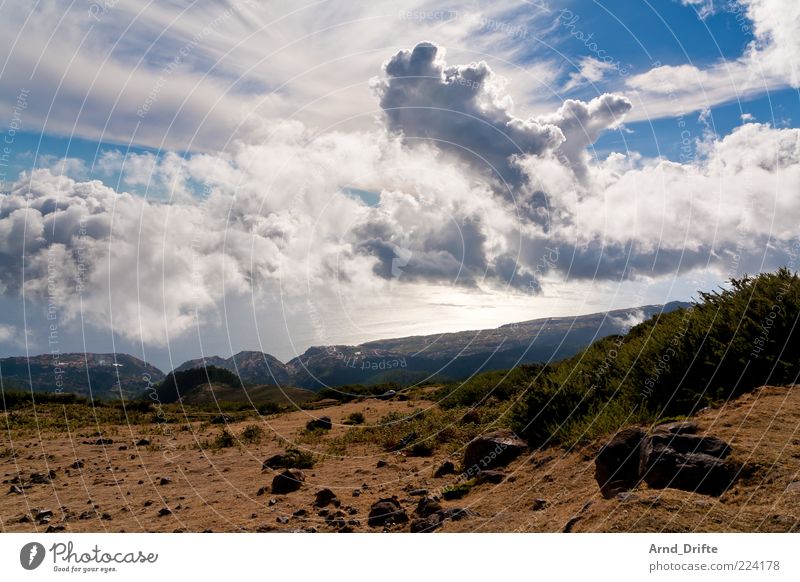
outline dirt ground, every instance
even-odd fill
[[[375,445],[352,445],[338,457],[325,456],[329,440],[351,428],[340,424],[350,414],[360,410],[372,421],[391,411],[407,412],[433,405],[427,401],[394,402],[369,399],[310,411],[299,411],[230,425],[231,432],[237,435],[248,425],[259,423],[267,435],[261,442],[212,450],[199,444],[217,436],[221,427],[195,422],[180,429],[170,425],[99,427],[113,443],[97,444],[87,429],[72,435],[43,433],[16,437],[6,431],[0,437],[0,468],[4,489],[0,495],[0,529],[5,532],[58,531],[77,532],[336,531],[312,505],[317,491],[327,486],[337,494],[349,529],[356,531],[382,531],[366,525],[370,506],[380,498],[396,496],[411,518],[423,489],[433,496],[458,479],[456,475],[435,478],[432,473],[447,459],[460,466],[459,456],[410,457],[399,453],[387,453]],[[440,531],[523,532],[800,531],[800,387],[765,387],[715,410],[706,410],[695,417],[704,431],[731,442],[736,460],[747,463],[748,470],[733,488],[718,498],[680,491],[640,489],[609,501],[600,497],[594,477],[594,457],[601,442],[578,450],[550,449],[531,452],[508,465],[503,483],[477,485],[463,499],[441,502],[445,508],[467,508],[475,513],[458,521],[446,521]],[[278,436],[294,442],[311,416],[330,415],[335,426],[321,441],[302,446],[317,453],[317,465],[304,471],[306,481],[300,491],[276,496],[268,490],[275,472],[262,469],[263,460],[286,449]],[[40,473],[43,482],[22,488],[14,483],[18,475],[27,483],[32,473]],[[394,527],[392,531],[409,531],[408,523]],[[144,437],[150,445],[134,444]]]

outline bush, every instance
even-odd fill
[[[234,436],[227,428],[223,428],[219,434],[218,434],[213,443],[213,448],[229,448],[235,446],[236,442],[236,438]]]
[[[352,412],[342,424],[349,425],[361,425],[365,423],[365,415],[361,412]]]
[[[241,440],[245,442],[250,444],[254,444],[258,443],[262,440],[264,433],[263,429],[257,425],[248,425],[242,432],[241,436]]]
[[[442,497],[446,500],[451,500],[460,499],[466,496],[472,489],[475,483],[474,478],[469,480],[460,482],[446,487],[442,489]]]
[[[702,407],[718,403],[762,385],[794,383],[800,373],[800,331],[796,325],[800,317],[800,278],[785,268],[772,273],[732,280],[728,289],[700,294],[700,301],[692,307],[658,315],[632,328],[626,336],[613,336],[602,339],[571,358],[544,368],[532,383],[513,413],[513,428],[536,446],[558,443],[577,443],[617,429],[626,424],[652,422],[662,417],[690,415]]]
[[[283,462],[279,464],[281,468],[310,469],[314,467],[315,463],[315,459],[313,454],[309,452],[290,447],[285,452],[282,456]]]

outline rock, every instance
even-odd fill
[[[71,468],[76,469],[80,469],[84,467],[85,465],[85,460],[83,459],[79,459],[70,465]]]
[[[531,511],[541,511],[547,508],[548,504],[547,500],[541,498],[537,498],[532,500],[531,505]]]
[[[595,460],[595,478],[600,488],[601,493],[605,498],[610,499],[620,492],[629,490],[637,486],[641,479],[641,468],[642,446],[647,434],[643,429],[636,427],[631,427],[619,431],[607,444],[602,447]]]
[[[96,513],[97,512],[91,511],[85,511],[80,514],[78,518],[80,520],[86,520],[95,517]]]
[[[257,496],[261,496],[270,491],[270,488],[266,486],[263,486],[259,488],[256,494]]]
[[[17,522],[20,523],[28,523],[32,520],[31,519],[27,514],[26,516],[25,514],[18,518]]]
[[[428,490],[426,489],[415,489],[410,491],[409,491],[408,495],[417,497],[418,496],[424,496],[428,495]]]
[[[285,455],[281,454],[276,454],[266,460],[262,464],[262,470],[271,469],[277,469],[282,468],[286,466],[287,459]]]
[[[376,468],[382,468],[387,466],[389,464],[384,460],[378,460],[376,464]]]
[[[159,517],[163,517],[171,514],[173,512],[168,508],[164,507],[164,508],[159,509],[158,514]]]
[[[420,500],[415,511],[416,514],[422,517],[427,517],[433,514],[442,510],[442,505],[430,497],[425,497]]]
[[[276,519],[277,523],[283,524],[287,524],[289,522],[289,518],[285,516],[278,516]]]
[[[47,475],[39,473],[32,473],[29,478],[29,482],[32,484],[50,484],[53,477],[55,477],[55,472],[51,470]]]
[[[569,519],[562,530],[563,533],[571,533],[575,525],[580,521],[581,517],[579,516],[574,516]]]
[[[506,465],[518,457],[526,448],[525,443],[510,430],[498,430],[476,437],[467,445],[464,455],[464,470],[469,474],[474,474],[480,471]]]
[[[800,481],[796,481],[789,484],[786,488],[786,492],[796,492],[800,493]]]
[[[12,485],[9,490],[9,493],[19,494],[20,495],[24,494],[24,490],[20,487],[17,485]]]
[[[441,514],[435,513],[425,517],[413,520],[410,529],[411,533],[431,533],[441,526],[443,521]]]
[[[99,438],[92,444],[99,445],[104,445],[102,446],[114,444],[113,443],[113,439],[107,438]]]
[[[330,504],[336,500],[337,502],[338,500],[336,495],[331,489],[325,488],[316,493],[315,500],[313,505],[316,507],[324,507]]]
[[[153,503],[153,501],[151,500],[146,500],[143,504],[144,507],[148,507],[152,505]]]
[[[150,439],[142,438],[135,442],[136,447],[137,446],[149,446],[151,443]]]
[[[658,425],[653,429],[653,433],[682,434],[695,434],[699,432],[699,426],[696,422],[688,421],[678,421],[680,422],[675,422]]]
[[[167,485],[171,483],[172,481],[172,479],[168,477],[162,477],[159,481],[159,485]]]
[[[210,424],[229,424],[234,421],[231,416],[225,414],[221,414],[216,416],[211,419]]]
[[[49,510],[42,510],[34,513],[34,520],[41,522],[45,520],[49,520],[53,517],[53,512]]]
[[[456,469],[455,464],[449,461],[445,461],[434,473],[434,477],[437,478],[456,473]]]
[[[322,430],[332,430],[332,422],[331,418],[327,416],[324,416],[317,419],[313,419],[306,424],[306,429],[310,431],[321,429]]]
[[[303,509],[299,509],[293,513],[293,517],[299,518],[307,516],[308,514],[307,510]]]
[[[475,484],[478,485],[485,483],[498,484],[504,480],[506,476],[503,472],[492,470],[478,472],[475,482]]]
[[[357,489],[355,490],[353,490],[352,495],[354,497],[358,497],[361,495],[361,491]]]
[[[46,528],[45,533],[56,533],[65,531],[66,527],[65,525],[61,524],[51,524]]]
[[[737,472],[733,465],[725,462],[724,458],[730,454],[731,448],[726,442],[714,437],[703,437],[691,435],[654,434],[647,440],[643,450],[642,463],[643,480],[654,489],[671,488],[716,496],[720,495],[730,487],[735,479]]]
[[[405,523],[409,521],[406,513],[399,503],[395,498],[385,498],[377,501],[371,506],[368,518],[368,525],[371,527],[380,527],[395,524]]]
[[[121,451],[128,450],[128,446],[126,445],[120,445],[117,449]]]
[[[478,514],[473,511],[466,508],[448,508],[440,511],[440,516],[441,514],[443,520],[459,521],[466,518],[475,516]]]
[[[275,476],[272,482],[271,489],[273,494],[286,494],[300,489],[305,479],[305,477],[301,470],[294,469],[288,469]]]
[[[103,513],[100,518],[102,520],[112,520],[112,518],[111,514],[107,513]]]
[[[278,503],[278,499],[277,499],[273,497],[271,498],[270,498],[268,502],[268,506],[272,506]]]

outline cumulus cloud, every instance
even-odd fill
[[[118,191],[94,180],[77,180],[44,168],[22,176],[0,205],[0,286],[5,296],[23,293],[43,305],[57,304],[62,318],[84,317],[94,326],[109,327],[128,338],[159,346],[202,323],[227,317],[229,302],[259,304],[276,298],[302,311],[312,295],[362,297],[383,294],[389,287],[419,284],[494,292],[540,290],[548,275],[609,280],[637,273],[652,276],[713,264],[722,269],[732,255],[757,257],[769,245],[783,247],[793,238],[800,215],[795,199],[800,187],[800,131],[749,123],[720,140],[707,135],[695,145],[697,158],[684,164],[627,153],[592,161],[585,151],[606,130],[615,128],[632,107],[624,96],[605,94],[587,102],[568,100],[552,113],[523,120],[514,116],[502,83],[487,64],[447,65],[442,50],[430,42],[394,54],[374,83],[387,127],[364,132],[316,132],[297,121],[265,120],[258,140],[233,142],[226,152],[188,155],[102,153],[96,168],[101,174],[121,176]],[[347,192],[365,191],[378,200],[370,205]],[[511,189],[492,177],[487,159]]]

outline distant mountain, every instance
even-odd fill
[[[154,385],[164,379],[164,373],[157,368],[133,356],[126,354],[67,353],[57,355],[49,354],[27,357],[10,357],[0,359],[0,373],[4,390],[17,390],[45,392],[66,392],[103,399],[112,399],[119,398],[121,394],[127,397],[140,395],[148,390],[148,382]]]
[[[372,384],[391,381],[406,384],[426,379],[445,380],[459,380],[481,371],[510,368],[520,364],[543,362],[562,359],[573,355],[597,339],[610,335],[625,333],[628,328],[661,312],[668,312],[691,304],[682,302],[674,302],[664,305],[652,305],[579,316],[545,318],[505,325],[495,329],[470,331],[372,341],[356,346],[313,347],[286,364],[293,385],[313,389],[348,384]]]
[[[214,366],[225,369],[235,373],[247,384],[278,385],[282,386],[290,384],[290,377],[286,365],[276,358],[268,354],[257,351],[242,351],[227,359],[217,356],[211,356],[188,361],[177,367],[174,371],[179,372],[195,368],[201,368],[205,366]]]
[[[272,356],[258,352],[242,352],[228,359],[213,356],[184,363],[175,370],[180,371],[207,365],[223,367],[238,373],[246,383],[255,384],[296,386],[316,390],[329,386],[391,382],[408,384],[427,379],[443,381],[462,379],[481,371],[510,368],[516,365],[562,359],[573,355],[595,340],[609,335],[625,333],[628,328],[661,312],[668,312],[691,304],[680,302],[673,302],[665,305],[653,305],[573,317],[545,318],[505,325],[495,329],[470,331],[372,341],[355,346],[340,345],[309,348],[305,353],[284,364]]]

